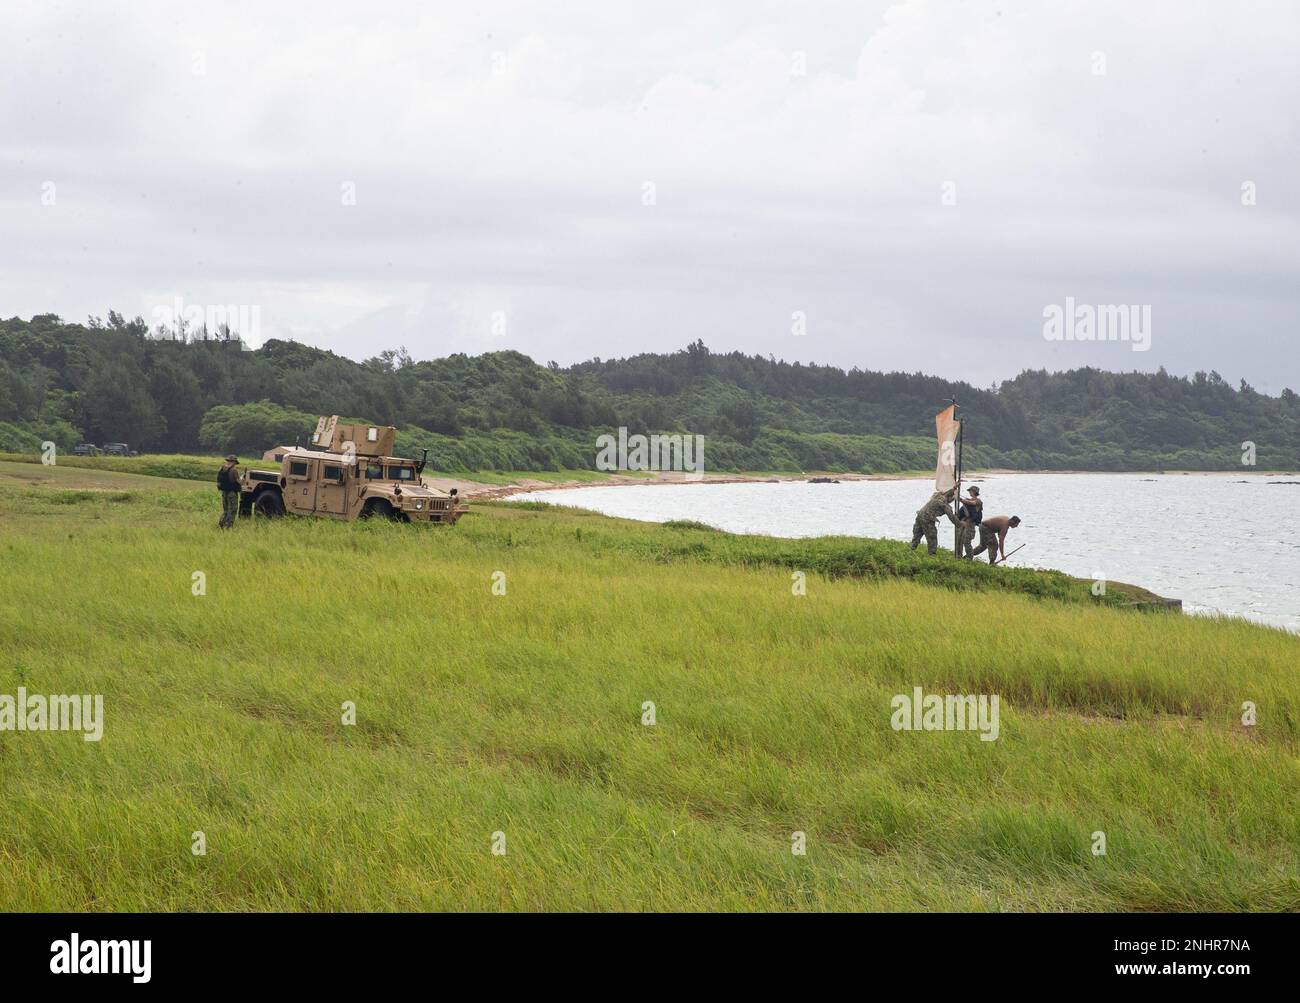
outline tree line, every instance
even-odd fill
[[[1229,384],[1217,374],[1113,373],[1086,367],[1056,374],[1034,369],[987,389],[923,374],[848,369],[709,350],[700,340],[677,352],[582,362],[573,366],[543,365],[516,351],[418,361],[400,348],[357,362],[322,349],[277,339],[251,351],[227,334],[172,337],[111,311],[82,325],[48,315],[0,320],[0,451],[32,452],[48,439],[67,449],[80,442],[122,441],[143,452],[259,452],[271,445],[306,436],[321,413],[398,426],[400,449],[430,449],[430,466],[439,470],[592,468],[597,435],[623,426],[634,432],[704,434],[708,469],[868,471],[927,470],[934,462],[933,415],[954,395],[966,420],[967,465],[1027,469],[1240,469],[1249,443],[1259,468],[1300,468],[1300,399],[1288,388],[1276,397]]]

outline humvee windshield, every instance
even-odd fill
[[[414,468],[406,466],[388,466],[388,478],[392,480],[403,481],[413,481],[415,476]]]

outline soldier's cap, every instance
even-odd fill
[[[969,489],[970,494],[976,496],[980,494],[980,489],[976,486],[971,486]]]
[[[225,457],[227,462],[236,463],[238,462],[238,457],[234,454],[230,454]]]

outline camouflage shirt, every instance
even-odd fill
[[[918,518],[926,520],[936,520],[947,512],[947,502],[945,496],[942,492],[935,492],[927,503],[917,512]]]

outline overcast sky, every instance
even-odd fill
[[[1300,387],[1300,197],[1300,4],[1170,0],[1063,2],[802,2],[358,3],[2,2],[0,29],[0,316],[143,314],[175,302],[258,306],[261,337],[289,337],[360,359],[403,344],[418,358],[513,347],[544,363],[677,349],[700,337],[712,348],[878,369],[918,370],[986,385],[1029,367],[1210,370],[1270,392]],[[1046,340],[1043,310],[1071,296],[1077,304],[1150,306],[1150,345]]]

